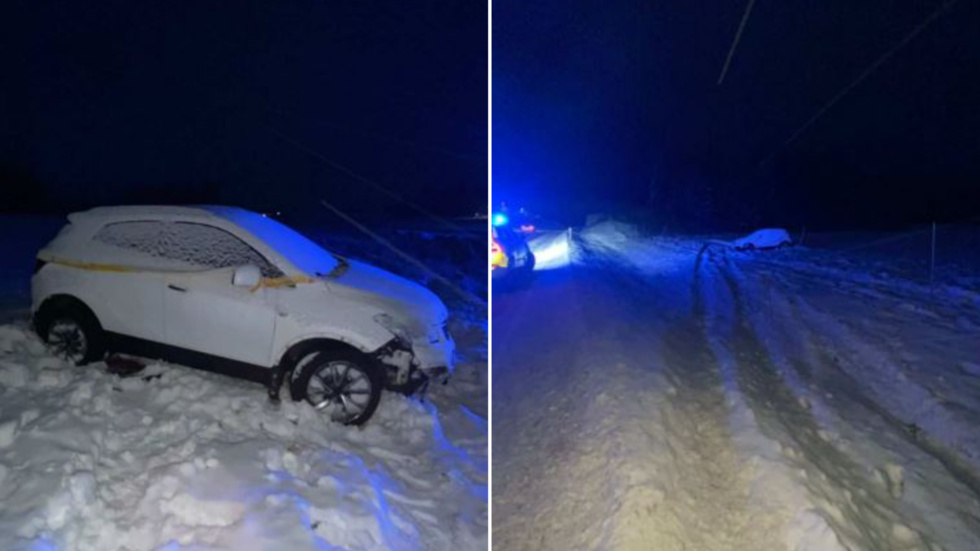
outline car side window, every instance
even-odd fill
[[[108,224],[100,229],[92,238],[97,242],[115,247],[139,252],[157,257],[161,256],[160,251],[160,237],[164,230],[165,223],[158,221],[133,221],[131,222],[121,222]]]
[[[204,268],[218,268],[235,267],[250,264],[258,266],[264,277],[283,277],[283,272],[248,244],[227,231],[206,224],[186,222],[167,223],[160,221],[134,221],[108,224],[99,230],[92,238],[97,242],[166,260],[173,260],[175,266],[196,266]]]
[[[237,267],[250,264],[258,266],[264,277],[284,277],[283,272],[270,262],[261,254],[245,242],[227,231],[205,224],[189,222],[177,222],[168,225],[167,231],[162,235],[161,254],[167,258],[206,267],[215,268]]]

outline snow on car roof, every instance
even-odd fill
[[[206,206],[171,206],[149,205],[128,205],[124,206],[110,206],[96,207],[89,210],[70,214],[68,218],[73,222],[92,219],[113,220],[123,220],[149,217],[164,218],[169,216],[180,217],[197,217],[208,218],[217,216]],[[232,207],[219,207],[225,209],[229,209],[245,211]]]

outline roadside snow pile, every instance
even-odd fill
[[[659,273],[663,274],[692,268],[700,244],[692,240],[668,236],[642,238],[639,229],[630,224],[613,221],[604,221],[588,227],[574,234],[572,262],[584,265],[618,265],[651,273]]]
[[[620,249],[625,246],[636,241],[639,236],[639,232],[636,227],[625,223],[610,220],[606,220],[588,226],[582,230],[581,236],[595,245],[599,245],[611,249]]]
[[[106,373],[103,363],[77,369],[47,354],[44,344],[22,323],[0,326],[0,546],[5,549],[138,550],[165,549],[355,549],[359,550],[480,549],[487,545],[487,440],[485,420],[485,352],[471,346],[452,384],[432,390],[427,404],[387,392],[375,418],[361,429],[331,424],[305,403],[269,403],[261,386],[181,367],[153,363],[135,377],[122,378]],[[481,335],[478,325],[455,328],[472,342]]]
[[[866,285],[871,288],[885,286],[899,289],[903,292],[921,297],[925,295],[943,300],[947,299],[972,301],[973,307],[980,312],[980,227],[942,227],[937,234],[935,272],[931,270],[932,251],[930,231],[909,232],[898,234],[870,234],[850,233],[810,234],[807,238],[804,249],[795,252],[787,251],[781,253],[781,258],[793,263],[804,261],[808,268],[828,278],[841,278],[850,283]]]

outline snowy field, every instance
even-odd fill
[[[54,235],[62,222],[54,218],[0,218],[0,356],[0,550],[150,550],[155,549],[316,550],[455,550],[487,548],[487,322],[485,309],[444,297],[451,310],[450,329],[456,339],[460,357],[455,376],[447,386],[433,386],[424,402],[385,392],[377,414],[361,429],[328,423],[304,403],[270,404],[263,386],[173,365],[152,364],[135,377],[123,378],[107,373],[103,364],[76,369],[51,356],[28,327],[29,281],[35,251]],[[384,255],[369,242],[345,239],[368,262]],[[473,279],[450,273],[461,285],[474,287]]]
[[[943,229],[934,283],[930,284],[928,234],[893,236],[859,234],[811,235],[803,247],[752,253],[713,247],[700,256],[701,239],[644,237],[613,222],[574,233],[567,266],[541,271],[531,288],[494,296],[494,451],[493,460],[494,548],[502,550],[563,550],[568,549],[741,551],[980,550],[980,228]],[[555,255],[555,234],[533,246]]]

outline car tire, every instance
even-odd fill
[[[79,303],[68,301],[60,301],[43,307],[35,318],[36,330],[41,338],[56,355],[75,365],[84,365],[103,359],[106,353],[105,334],[98,320],[89,310]]]
[[[514,274],[514,288],[519,289],[523,289],[531,286],[536,275],[534,269],[536,262],[535,256],[529,250],[524,265],[519,272]]]
[[[295,399],[305,400],[314,407],[328,412],[332,420],[348,425],[360,425],[369,420],[378,407],[384,382],[379,371],[372,361],[362,354],[353,350],[330,350],[316,353],[312,359],[302,362],[296,367],[299,371],[291,381],[290,388],[291,395]]]

